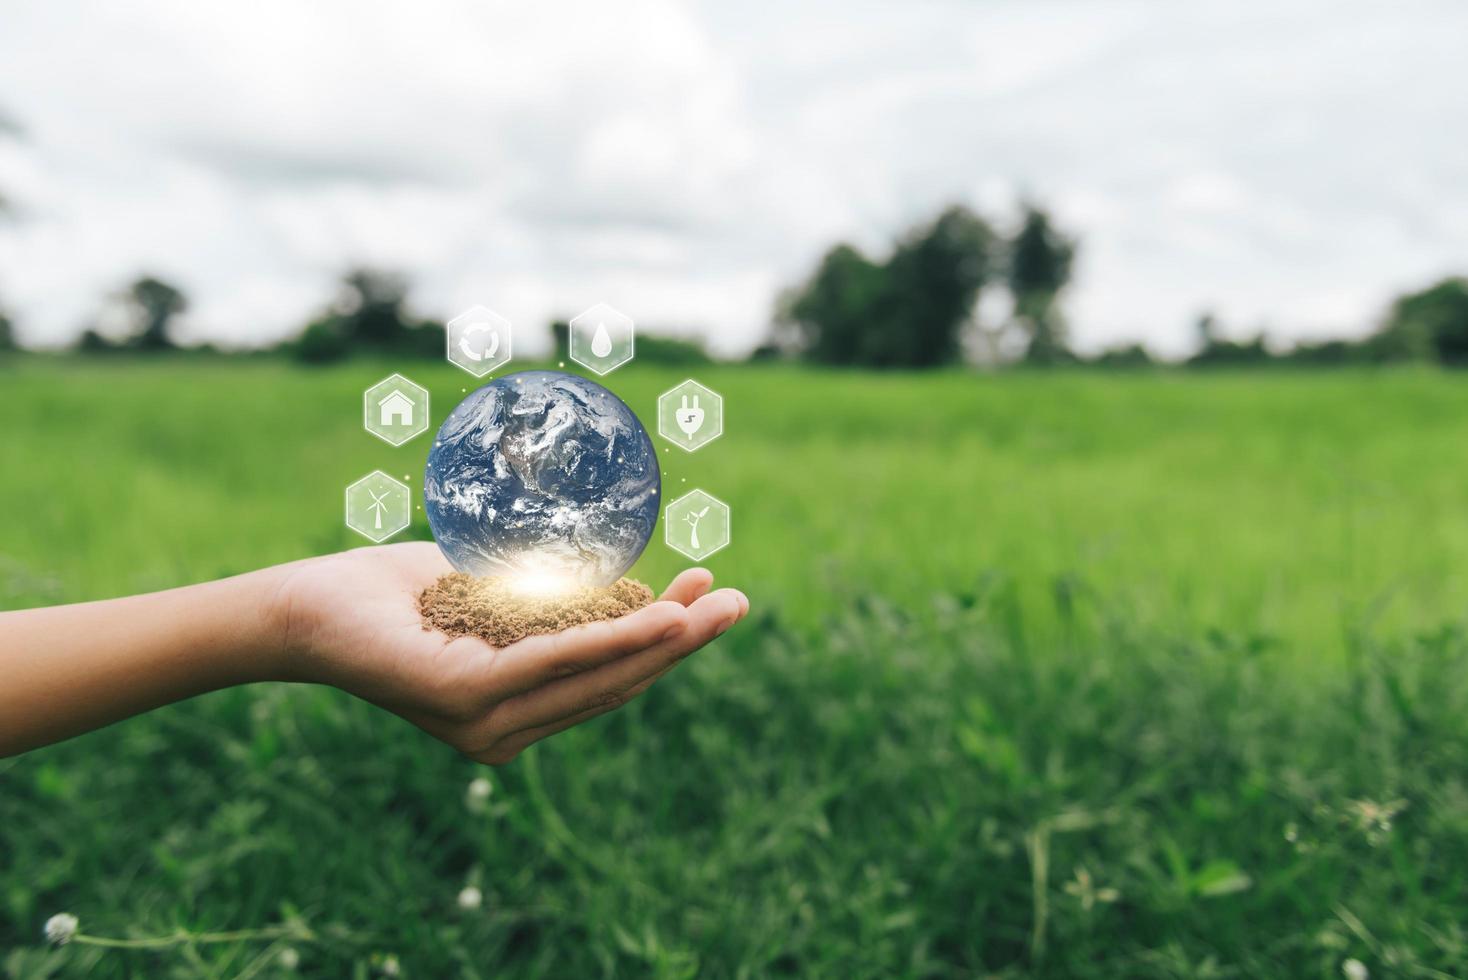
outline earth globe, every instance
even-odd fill
[[[478,576],[503,576],[526,591],[557,591],[577,586],[609,586],[628,570],[645,548],[655,528],[660,499],[660,473],[655,450],[647,431],[629,407],[607,388],[577,375],[554,371],[527,371],[504,376],[475,390],[443,421],[428,456],[424,486],[425,509],[436,542],[455,569]]]

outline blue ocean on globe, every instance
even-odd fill
[[[556,371],[527,371],[504,376],[472,392],[442,423],[428,457],[424,487],[425,510],[436,541],[455,569],[479,576],[544,576],[589,585],[610,585],[631,567],[651,539],[660,506],[660,473],[651,437],[631,409],[609,390],[583,377]]]

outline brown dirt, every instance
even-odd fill
[[[605,588],[582,588],[573,592],[556,595],[530,595],[514,592],[503,578],[478,578],[462,573],[451,573],[442,577],[418,597],[425,629],[437,629],[451,636],[479,636],[496,646],[505,646],[530,635],[554,633],[573,626],[620,617],[650,604],[654,593],[642,583],[624,578]]]

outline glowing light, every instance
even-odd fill
[[[514,592],[525,595],[554,595],[572,591],[576,586],[575,581],[568,576],[544,571],[523,572],[511,580],[510,587]]]

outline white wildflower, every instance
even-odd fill
[[[466,806],[473,812],[482,812],[486,807],[493,790],[491,781],[484,777],[477,777],[469,783],[466,793]]]
[[[482,907],[483,897],[481,890],[473,885],[469,885],[462,889],[458,895],[457,902],[461,909],[472,910]]]
[[[1368,799],[1348,801],[1347,811],[1353,818],[1359,829],[1365,830],[1374,828],[1383,831],[1390,831],[1395,818],[1408,807],[1408,802],[1402,798],[1383,803],[1376,802]]]
[[[1342,962],[1341,971],[1346,980],[1369,980],[1370,973],[1367,967],[1359,959],[1349,958]]]
[[[278,958],[280,966],[284,969],[290,971],[294,971],[299,967],[300,961],[300,955],[298,951],[292,947],[285,947],[280,952]]]
[[[1394,819],[1408,807],[1407,800],[1399,799],[1381,803],[1367,799],[1348,801],[1345,811],[1348,821],[1354,825],[1356,829],[1364,834],[1369,845],[1378,846],[1392,831]]]
[[[395,954],[388,954],[381,959],[380,970],[383,975],[390,977],[397,977],[401,975],[401,970],[399,961]]]
[[[1098,887],[1088,870],[1084,866],[1076,868],[1074,880],[1064,884],[1064,890],[1079,900],[1084,910],[1090,912],[1098,902],[1108,904],[1118,901],[1121,895],[1117,889],[1109,887]]]
[[[79,925],[78,917],[69,913],[60,913],[49,917],[44,926],[44,933],[47,940],[51,943],[57,945],[63,945],[70,941],[77,932]]]

